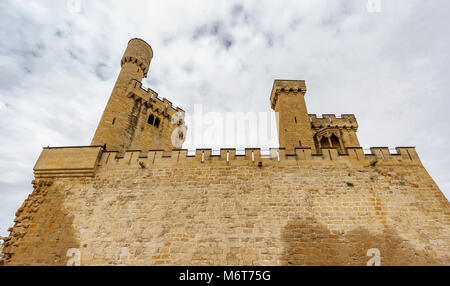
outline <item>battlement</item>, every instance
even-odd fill
[[[365,154],[362,148],[358,147],[346,148],[346,154],[339,154],[337,148],[322,148],[319,154],[313,153],[311,148],[295,148],[295,154],[287,155],[284,148],[271,148],[265,151],[258,148],[246,148],[240,155],[235,148],[220,149],[215,152],[211,149],[196,149],[194,154],[190,155],[188,150],[184,149],[168,151],[158,150],[141,151],[137,150],[131,150],[121,153],[114,151],[104,151],[100,146],[81,146],[77,147],[62,147],[44,148],[34,168],[35,178],[50,177],[77,177],[81,176],[92,177],[98,168],[131,168],[142,169],[156,167],[174,167],[179,166],[183,167],[220,166],[254,166],[259,168],[289,165],[312,165],[316,164],[323,165],[344,164],[366,167],[384,165],[422,165],[414,147],[396,147],[396,153],[391,153],[388,147],[370,147],[370,154]]]
[[[320,129],[326,127],[330,127],[351,128],[356,129],[358,128],[358,124],[356,118],[354,114],[342,114],[340,118],[338,116],[337,118],[335,114],[322,114],[322,118],[318,118],[315,114],[309,114],[310,120],[313,128],[318,129]]]
[[[271,93],[270,100],[272,109],[275,109],[276,104],[279,96],[281,92],[288,92],[299,93],[303,95],[305,94],[307,90],[305,81],[303,80],[275,80],[273,86]]]
[[[121,60],[121,67],[126,63],[133,63],[142,69],[144,77],[148,72],[150,63],[153,56],[153,51],[150,45],[143,40],[138,38],[134,38],[129,41],[127,48]]]
[[[189,151],[185,149],[168,151],[157,150],[141,151],[138,150],[125,152],[121,157],[118,152],[103,152],[99,165],[101,167],[128,166],[129,167],[133,165],[139,168],[149,168],[152,166],[181,166],[186,167],[193,166],[195,167],[211,165],[236,166],[253,166],[261,168],[269,166],[297,165],[306,164],[345,164],[365,166],[386,165],[422,165],[414,147],[396,147],[396,153],[391,153],[388,147],[372,147],[369,154],[365,154],[361,147],[354,147],[350,148],[346,148],[347,154],[339,154],[337,148],[323,148],[321,154],[314,154],[311,148],[296,148],[295,155],[287,155],[284,148],[271,148],[263,154],[261,148],[247,148],[239,155],[236,149],[231,148],[217,150],[215,155],[212,149],[196,149],[194,154],[188,155]]]
[[[147,106],[152,108],[153,111],[167,116],[167,115],[171,117],[174,113],[180,112],[184,113],[184,110],[178,107],[174,108],[171,101],[170,101],[165,98],[160,99],[158,96],[158,93],[149,88],[145,89],[142,87],[142,83],[135,79],[132,79],[129,84],[126,93],[127,96],[136,100],[139,99],[143,100],[147,105]]]

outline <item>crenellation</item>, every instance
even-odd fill
[[[145,89],[142,87],[142,83],[135,79],[132,79],[129,85],[126,93],[128,97],[133,97],[136,99],[140,98],[149,105],[147,106],[153,106],[152,110],[156,112],[158,109],[158,113],[169,116],[173,116],[174,113],[180,112],[184,113],[184,110],[178,107],[173,107],[172,102],[165,98],[159,98],[158,93],[149,88]]]
[[[350,160],[354,161],[358,161],[362,160],[365,156],[364,152],[362,147],[348,147],[347,149],[346,147],[347,153],[349,156]]]
[[[220,151],[220,158],[228,163],[229,161],[237,159],[236,158],[236,149],[234,148],[221,148]]]
[[[304,80],[275,80],[272,90],[270,100],[271,104],[271,108],[274,109],[277,104],[278,99],[281,94],[287,94],[291,93],[304,95],[305,94],[307,90],[306,85]]]
[[[409,160],[417,162],[421,162],[417,153],[415,149],[415,147],[397,147],[395,148],[398,154],[400,154],[404,161],[409,159]]]
[[[371,147],[370,149],[372,154],[374,154],[377,159],[384,161],[393,160],[392,154],[390,152],[388,147]]]
[[[121,64],[122,68],[126,63],[131,63],[136,66],[140,67],[142,71],[144,77],[146,77],[149,68],[150,62],[153,56],[153,51],[151,47],[144,41],[142,39],[134,38],[129,41],[127,48],[121,60]]]
[[[236,148],[222,148],[217,155],[212,155],[212,149],[204,148],[195,150],[195,155],[188,155],[188,150],[181,149],[169,151],[159,150],[150,150],[146,151],[136,150],[129,150],[122,153],[115,151],[104,151],[100,147],[84,146],[85,147],[45,148],[34,169],[36,177],[53,177],[94,176],[97,167],[105,168],[121,168],[131,166],[139,167],[139,162],[143,162],[148,165],[172,166],[177,164],[185,166],[196,166],[221,163],[237,166],[250,164],[257,165],[261,162],[265,166],[279,163],[296,165],[302,162],[328,164],[343,163],[353,165],[366,165],[371,164],[375,165],[421,164],[414,147],[396,147],[397,153],[391,153],[389,147],[372,147],[369,154],[364,154],[362,147],[346,148],[346,153],[340,154],[335,147],[322,148],[321,153],[313,153],[312,148],[296,148],[294,154],[286,154],[285,148],[269,148],[269,155],[261,155],[261,148],[246,148],[244,155],[237,155]],[[95,151],[78,156],[76,161],[71,160],[73,154],[77,154],[84,149],[91,149]],[[59,150],[58,154],[48,154],[49,150]]]
[[[328,148],[323,148],[321,149],[322,153],[323,156],[321,157],[323,160],[336,161],[342,158],[337,156],[339,156],[338,151],[336,147],[326,147]]]
[[[319,129],[327,127],[350,128],[356,130],[357,130],[358,126],[357,121],[355,115],[351,114],[342,114],[340,118],[338,116],[337,118],[335,114],[322,114],[322,118],[318,118],[316,114],[309,114],[310,120],[312,127],[313,128],[318,130]]]
[[[261,158],[260,154],[261,152],[260,148],[245,148],[245,158],[246,160],[250,160],[253,162],[258,162]]]
[[[298,159],[299,160],[309,161],[312,160],[312,149],[310,148],[296,148],[295,151],[296,156]]]

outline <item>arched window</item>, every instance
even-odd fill
[[[155,120],[154,126],[158,128],[160,123],[160,120],[157,116]]]

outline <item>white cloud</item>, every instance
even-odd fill
[[[149,74],[144,84],[189,112],[196,103],[203,103],[205,109],[218,112],[237,111],[270,111],[269,97],[273,79],[305,79],[308,87],[306,99],[310,113],[355,113],[360,126],[358,133],[362,147],[415,145],[423,162],[446,196],[450,198],[450,157],[446,155],[450,137],[447,113],[450,103],[447,92],[450,88],[449,66],[448,12],[450,5],[447,1],[382,1],[382,13],[368,13],[365,1],[246,1],[244,5],[239,1],[81,1],[80,13],[68,9],[65,1],[16,1],[1,1],[0,8],[0,108],[0,144],[4,150],[0,157],[0,236],[12,223],[14,212],[31,190],[32,168],[43,146],[76,145],[89,144],[119,71],[120,59],[129,39],[138,36],[151,44],[154,52]],[[192,138],[183,147],[195,148]]]

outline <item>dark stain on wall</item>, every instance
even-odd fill
[[[381,265],[385,266],[392,265],[441,265],[446,263],[442,259],[434,257],[432,252],[417,249],[410,243],[397,234],[395,229],[388,227],[384,227],[382,234],[378,235],[371,233],[363,227],[358,227],[349,232],[330,231],[327,226],[319,222],[312,217],[291,219],[286,225],[282,234],[282,239],[285,245],[281,259],[281,265],[359,265],[364,266],[374,256],[367,256],[367,251],[372,248],[376,248],[380,251]]]

